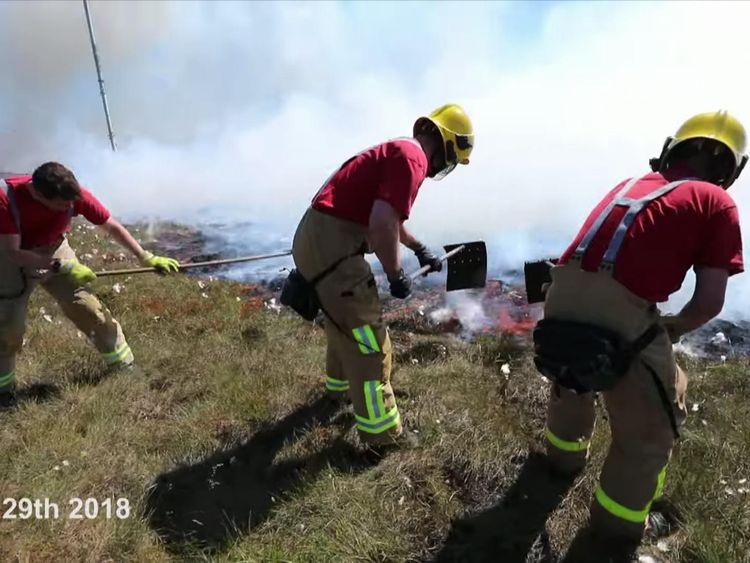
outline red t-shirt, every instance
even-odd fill
[[[89,191],[82,187],[80,199],[72,202],[73,212],[67,211],[57,211],[48,208],[33,198],[30,192],[31,176],[18,176],[5,178],[5,182],[13,191],[20,218],[21,230],[21,248],[31,248],[50,245],[70,229],[71,215],[83,215],[91,224],[102,225],[110,218],[110,213]],[[9,202],[4,190],[0,190],[0,235],[19,234]]]
[[[312,208],[336,217],[367,226],[374,201],[380,199],[389,203],[404,220],[408,219],[414,201],[420,187],[427,175],[428,167],[427,158],[418,142],[411,139],[395,139],[372,147],[349,159],[327,180],[312,202]]]
[[[613,277],[635,294],[652,302],[663,302],[682,285],[687,271],[692,267],[709,267],[725,269],[732,275],[743,272],[742,243],[738,212],[734,201],[724,189],[711,183],[691,180],[679,186],[667,194],[649,203],[636,217],[626,234],[615,261]],[[596,271],[599,266],[614,233],[627,208],[616,205],[591,242],[582,260],[582,268],[587,271]],[[562,256],[559,263],[566,263],[595,220],[626,182],[622,182],[606,195],[589,216],[575,239]],[[624,197],[640,198],[667,184],[667,180],[660,174],[653,173],[643,177]]]

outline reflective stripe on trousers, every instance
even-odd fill
[[[341,392],[349,390],[349,382],[345,380],[341,380],[328,376],[326,378],[326,390],[334,392]]]
[[[395,406],[389,411],[386,410],[383,398],[383,383],[379,381],[364,381],[364,392],[368,416],[364,417],[355,414],[356,423],[359,430],[372,434],[379,434],[399,425],[400,418],[397,406]]]
[[[4,389],[2,388],[13,386],[15,382],[15,371],[8,374],[0,375],[0,390]]]
[[[590,445],[590,440],[582,439],[571,441],[564,440],[555,435],[548,427],[545,432],[546,437],[550,444],[562,451],[569,452],[587,451]]]
[[[666,472],[666,467],[664,467],[658,475],[656,489],[653,497],[643,510],[634,510],[623,505],[615,501],[607,495],[600,485],[595,494],[596,499],[601,506],[608,512],[616,517],[636,524],[645,522],[649,514],[652,502],[662,497]]]
[[[378,344],[377,339],[371,326],[369,325],[363,325],[365,326],[358,327],[352,330],[353,335],[361,353],[366,355],[381,352],[380,346]]]
[[[125,343],[115,350],[108,353],[102,353],[102,357],[105,361],[107,365],[112,365],[122,363],[129,363],[133,361],[132,351],[127,343]]]

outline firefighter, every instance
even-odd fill
[[[58,302],[64,313],[93,343],[110,369],[115,370],[131,366],[134,358],[120,325],[100,302],[85,286],[97,277],[92,270],[78,261],[66,238],[73,216],[82,215],[91,223],[100,227],[139,259],[142,264],[165,273],[178,271],[179,265],[175,259],[157,256],[145,251],[132,236],[89,191],[80,185],[72,172],[60,163],[48,162],[38,167],[31,176],[12,176],[0,181],[0,407],[15,406],[15,372],[16,356],[22,346],[29,298],[35,287],[39,284]]]
[[[727,191],[746,164],[746,133],[740,122],[724,110],[691,116],[665,144],[660,157],[651,161],[653,172],[621,182],[598,203],[586,220],[577,236],[551,271],[552,279],[545,300],[545,318],[582,323],[610,331],[643,349],[626,367],[610,389],[602,392],[612,433],[612,443],[603,467],[590,514],[589,532],[605,544],[618,538],[637,547],[648,524],[651,505],[662,496],[668,460],[685,416],[686,375],[675,363],[671,343],[712,319],[722,311],[728,277],[743,271],[741,236],[737,207]],[[556,468],[570,475],[580,471],[586,463],[595,422],[594,393],[553,383],[547,416],[546,445],[549,458]],[[693,296],[678,314],[661,316],[656,305],[679,289],[689,268],[694,268],[696,280]],[[593,378],[601,377],[602,370],[594,370]]]
[[[367,149],[349,159],[324,182],[298,226],[293,243],[293,256],[296,268],[307,281],[324,274],[316,284],[317,297],[326,319],[327,353],[325,386],[331,397],[344,398],[348,395],[352,403],[359,437],[376,451],[413,442],[413,437],[404,433],[390,380],[392,361],[392,348],[386,325],[383,321],[376,283],[364,254],[374,252],[383,267],[393,297],[405,300],[411,293],[411,281],[402,268],[399,243],[413,251],[421,266],[431,265],[431,271],[439,272],[443,264],[405,226],[419,189],[426,177],[440,181],[459,164],[468,164],[474,141],[472,123],[461,106],[448,103],[414,122],[413,137],[394,139]]]

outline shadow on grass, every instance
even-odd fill
[[[564,563],[630,563],[637,560],[637,555],[639,543],[618,538],[603,538],[599,536],[589,527],[584,527],[579,530],[564,557],[560,561]]]
[[[551,472],[545,455],[533,452],[525,461],[516,480],[497,504],[476,514],[468,515],[454,522],[446,540],[440,551],[433,559],[434,563],[493,562],[513,563],[518,562],[546,562],[555,560],[545,528],[547,519],[560,503],[573,483],[573,479],[557,476]]]
[[[70,382],[76,385],[95,387],[107,381],[119,378],[142,378],[147,377],[152,374],[147,372],[137,363],[126,366],[110,367],[97,365],[95,366],[82,366],[77,369],[75,374],[70,378]]]
[[[42,403],[49,402],[58,398],[61,393],[59,387],[53,384],[43,383],[37,383],[25,386],[19,388],[16,393],[16,397],[19,404],[29,402],[35,402]]]
[[[76,385],[95,387],[111,376],[102,370],[101,372],[80,372],[70,378],[70,382]]]
[[[350,472],[362,471],[376,464],[376,460],[363,456],[362,452],[346,441],[343,436],[354,420],[350,413],[342,413],[331,419],[341,408],[324,397],[312,403],[304,405],[277,422],[259,430],[246,442],[230,450],[218,452],[194,465],[180,467],[158,477],[152,485],[146,501],[146,512],[150,527],[158,534],[172,552],[180,552],[194,548],[215,552],[223,550],[234,538],[254,528],[267,519],[273,508],[289,494],[302,489],[328,467]],[[274,458],[284,446],[301,438],[315,423],[340,426],[340,433],[319,450],[309,455],[275,463]]]

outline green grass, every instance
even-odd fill
[[[426,561],[442,552],[446,561],[513,541],[520,552],[563,553],[585,518],[609,438],[605,424],[599,424],[591,463],[586,473],[554,503],[555,486],[539,468],[547,386],[533,368],[526,342],[488,335],[470,344],[446,338],[393,331],[397,360],[394,383],[405,424],[418,431],[420,447],[376,459],[362,453],[347,409],[336,411],[320,401],[325,342],[321,329],[247,299],[245,285],[203,280],[208,287],[200,288],[196,277],[144,275],[96,281],[94,288],[122,324],[139,364],[139,371],[105,377],[98,356],[41,290],[30,304],[27,340],[17,371],[24,400],[19,410],[0,414],[0,497],[48,498],[60,504],[61,519],[0,521],[0,561]],[[685,525],[667,540],[666,554],[647,543],[644,548],[669,561],[750,562],[750,494],[738,493],[741,478],[750,490],[750,384],[747,361],[717,365],[685,360],[691,379],[688,398],[700,408],[690,416],[669,470],[666,492],[681,512]],[[128,498],[133,512],[128,519],[68,520],[68,498]],[[99,249],[88,262],[97,267],[135,265],[115,260],[112,247],[88,231],[76,230],[71,241],[81,255]],[[517,535],[519,525],[547,531],[543,542],[534,542],[535,534]],[[40,306],[53,317],[50,323],[41,316]],[[507,362],[511,371],[506,375],[499,367]]]

